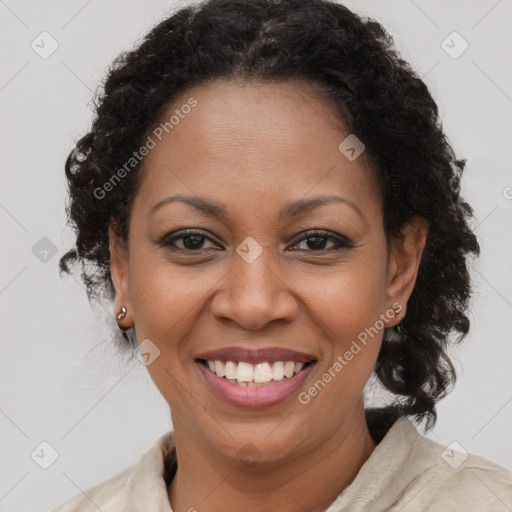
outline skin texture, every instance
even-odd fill
[[[396,303],[403,307],[399,314],[385,320],[385,327],[395,326],[406,313],[406,305],[413,288],[426,237],[426,223],[416,217],[388,247],[384,232],[380,191],[364,155],[350,162],[337,148],[349,134],[336,118],[333,107],[306,85],[241,83],[220,80],[188,90],[169,107],[169,113],[193,97],[199,102],[145,158],[141,184],[132,206],[128,244],[124,244],[110,231],[112,275],[116,291],[115,312],[124,305],[129,313],[119,322],[122,327],[135,326],[139,343],[148,337],[162,352],[147,370],[170,406],[178,453],[178,471],[168,490],[173,511],[204,511],[237,510],[323,511],[351,481],[376,446],[365,422],[362,392],[376,362],[382,338],[382,330],[305,406],[294,395],[281,404],[261,410],[243,410],[216,399],[199,372],[195,359],[200,352],[229,346],[258,347],[277,346],[313,354],[318,361],[300,391],[306,390],[350,348],[352,342]],[[155,205],[173,193],[199,196],[221,203],[230,213],[229,221],[213,217],[180,202],[168,203],[150,214]],[[319,195],[338,195],[357,206],[334,202],[325,204],[300,215],[279,220],[279,212],[286,203]],[[158,245],[166,235],[188,228],[199,229],[214,240],[184,246],[185,239],[174,240],[175,249]],[[311,229],[321,229],[349,239],[356,247],[335,249],[335,243],[326,237],[324,246],[305,240]],[[248,264],[235,250],[247,236],[253,237],[264,250],[256,260]],[[248,467],[238,454],[249,443],[258,449],[258,461]]]

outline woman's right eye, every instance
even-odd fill
[[[181,251],[190,251],[194,252],[206,249],[203,246],[205,240],[208,240],[214,243],[215,242],[202,231],[191,229],[168,235],[166,235],[158,244],[163,247],[174,249]],[[180,248],[179,244],[183,245]]]

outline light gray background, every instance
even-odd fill
[[[0,0],[1,73],[0,77],[1,161],[0,215],[2,246],[0,293],[2,339],[0,417],[1,438],[0,511],[45,511],[133,464],[171,426],[168,408],[149,378],[145,368],[136,361],[125,364],[112,352],[108,329],[112,322],[101,306],[91,311],[79,279],[58,277],[57,260],[70,246],[72,238],[65,226],[65,186],[63,164],[76,139],[88,129],[92,114],[87,104],[109,63],[121,50],[128,49],[177,2],[168,1],[42,1]],[[445,446],[455,440],[468,451],[489,458],[512,471],[512,397],[510,321],[512,317],[512,207],[511,138],[512,112],[512,75],[508,51],[512,46],[512,1],[472,1],[376,0],[345,2],[355,11],[376,18],[390,30],[403,54],[424,77],[439,104],[445,128],[459,156],[469,159],[462,190],[475,209],[483,255],[473,269],[475,284],[471,332],[453,356],[460,375],[455,390],[440,404],[438,424],[429,436]],[[60,454],[54,464],[44,471],[30,456],[43,440],[49,442]],[[30,46],[43,30],[49,32],[60,46],[48,59],[42,59]],[[451,32],[458,31],[470,46],[457,60],[450,57],[440,45]],[[31,250],[45,236],[56,246],[57,253],[42,263]]]

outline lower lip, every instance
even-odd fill
[[[227,379],[219,377],[208,369],[203,363],[196,362],[200,371],[216,396],[233,406],[250,409],[264,408],[279,404],[287,399],[297,391],[311,372],[314,364],[309,365],[299,373],[290,378],[286,378],[276,383],[265,386],[246,387],[230,383]]]

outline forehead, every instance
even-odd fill
[[[189,89],[175,99],[162,118],[162,123],[149,134],[155,144],[143,161],[142,178],[137,200],[144,203],[146,208],[172,194],[180,193],[211,198],[234,209],[250,207],[256,209],[275,204],[279,207],[288,202],[311,195],[339,193],[355,202],[363,200],[378,210],[380,197],[372,170],[363,156],[351,161],[339,149],[339,145],[350,135],[337,116],[333,104],[318,95],[312,86],[286,83],[240,83],[219,80]]]

